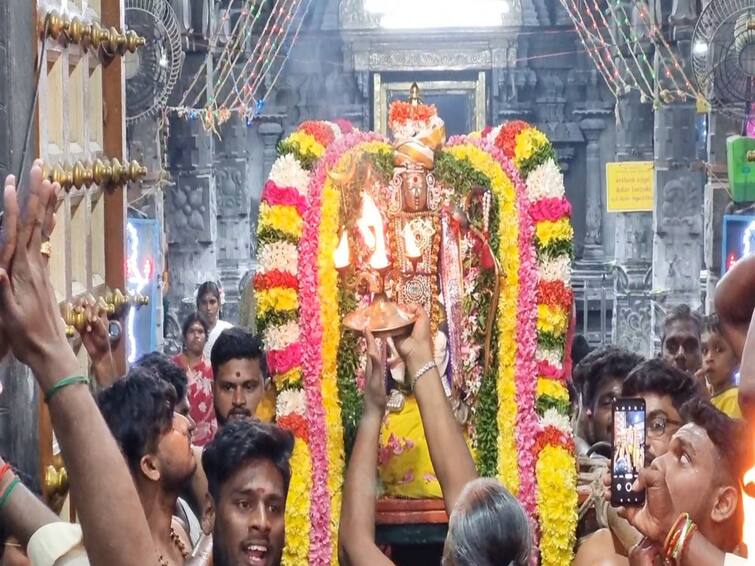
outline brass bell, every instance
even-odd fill
[[[145,295],[138,293],[129,294],[128,299],[129,305],[135,307],[139,307],[148,305],[150,301],[149,297]]]
[[[47,24],[46,29],[47,36],[55,39],[59,39],[69,22],[68,18],[60,14],[56,11],[50,11],[46,17]]]
[[[125,49],[131,53],[135,52],[137,48],[142,47],[146,44],[146,40],[144,37],[140,36],[133,30],[128,30],[125,35],[125,41],[124,45]]]
[[[64,492],[68,489],[68,478],[66,468],[61,466],[58,470],[54,465],[49,465],[45,471],[45,487],[47,492],[52,494]]]
[[[103,312],[109,316],[115,315],[115,306],[106,302],[104,298],[100,297],[97,302],[98,311]]]
[[[99,23],[95,23],[91,25],[90,39],[90,43],[95,49],[99,49],[109,38],[109,31],[101,26]]]
[[[129,181],[134,182],[147,175],[148,171],[147,168],[141,165],[136,161],[132,161],[127,164],[128,168],[127,177]]]
[[[93,169],[93,180],[98,185],[105,185],[109,184],[112,177],[113,171],[112,167],[109,162],[105,162],[99,159],[94,162],[92,169]]]
[[[105,300],[106,303],[112,306],[114,314],[121,313],[124,308],[128,305],[128,299],[118,288],[116,290],[106,295]]]
[[[44,176],[54,183],[56,182],[66,191],[70,190],[73,185],[73,178],[72,171],[66,165],[57,164],[43,172]]]
[[[94,179],[94,174],[92,166],[89,166],[80,161],[77,161],[74,166],[72,172],[72,178],[73,186],[81,188],[87,187],[93,183]]]
[[[68,40],[76,44],[81,44],[88,39],[91,33],[91,26],[82,22],[79,18],[75,17],[65,27],[65,34]]]

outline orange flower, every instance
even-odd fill
[[[408,102],[399,101],[395,101],[390,105],[389,124],[401,124],[410,121],[417,121],[424,122],[437,115],[437,108],[433,105],[428,105],[424,104],[414,105]]]

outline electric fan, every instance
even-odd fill
[[[125,60],[127,120],[129,125],[156,115],[166,103],[179,77],[184,57],[177,18],[168,0],[126,0],[125,19],[128,28],[133,30],[146,39],[146,44],[133,54],[129,54]]]

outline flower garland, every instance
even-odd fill
[[[340,508],[344,461],[343,436],[337,386],[337,356],[340,337],[339,332],[324,332],[325,321],[338,320],[338,276],[333,263],[333,254],[338,243],[340,193],[327,172],[346,169],[349,158],[344,155],[353,147],[380,138],[375,134],[364,134],[356,132],[336,141],[318,163],[309,186],[308,209],[304,217],[304,229],[299,251],[299,260],[302,331],[307,337],[302,350],[302,376],[307,397],[307,415],[312,461],[312,489],[310,513],[310,548],[308,564],[317,566],[337,563],[337,546],[336,541]]]
[[[270,177],[263,188],[258,226],[257,272],[253,280],[257,306],[257,324],[264,343],[268,365],[277,392],[276,419],[278,425],[291,431],[297,438],[291,460],[292,474],[286,516],[286,545],[282,563],[292,566],[307,563],[310,553],[311,525],[311,496],[313,481],[313,462],[306,392],[302,390],[302,346],[299,316],[301,298],[299,292],[299,247],[304,228],[303,220],[306,213],[311,169],[315,161],[324,154],[326,146],[342,136],[342,130],[335,124],[327,122],[306,122],[279,145],[279,156],[271,168]]]
[[[517,399],[516,368],[516,339],[517,319],[507,315],[518,310],[520,256],[519,251],[519,224],[512,222],[500,222],[498,228],[499,261],[508,281],[501,288],[498,306],[497,326],[498,332],[498,350],[497,354],[498,370],[497,380],[498,408],[497,416],[498,432],[498,476],[512,493],[519,494],[520,486],[516,440]],[[456,138],[449,141],[448,152],[458,159],[466,160],[490,180],[490,186],[500,207],[500,218],[517,218],[517,202],[515,185],[498,162],[488,152],[475,145],[475,141]]]
[[[568,391],[564,382],[568,377],[564,368],[568,346],[567,336],[572,309],[573,295],[570,288],[573,230],[570,223],[571,207],[565,197],[563,177],[556,164],[554,150],[544,134],[525,122],[518,121],[502,125],[494,144],[515,161],[526,182],[526,193],[529,200],[529,214],[534,225],[537,257],[537,347],[535,353],[537,377],[535,410],[540,419],[540,430],[536,437],[533,456],[536,460],[537,501],[541,538],[540,544],[541,562],[544,566],[568,564],[572,561],[577,518],[576,507],[576,464],[573,439],[568,415],[570,410]]]

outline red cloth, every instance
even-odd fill
[[[188,383],[187,393],[190,415],[196,424],[196,428],[192,437],[192,444],[203,447],[213,439],[217,430],[217,423],[214,411],[213,395],[212,390],[213,375],[211,366],[204,357],[196,364],[190,368],[184,354],[179,354],[172,360],[186,371]]]

